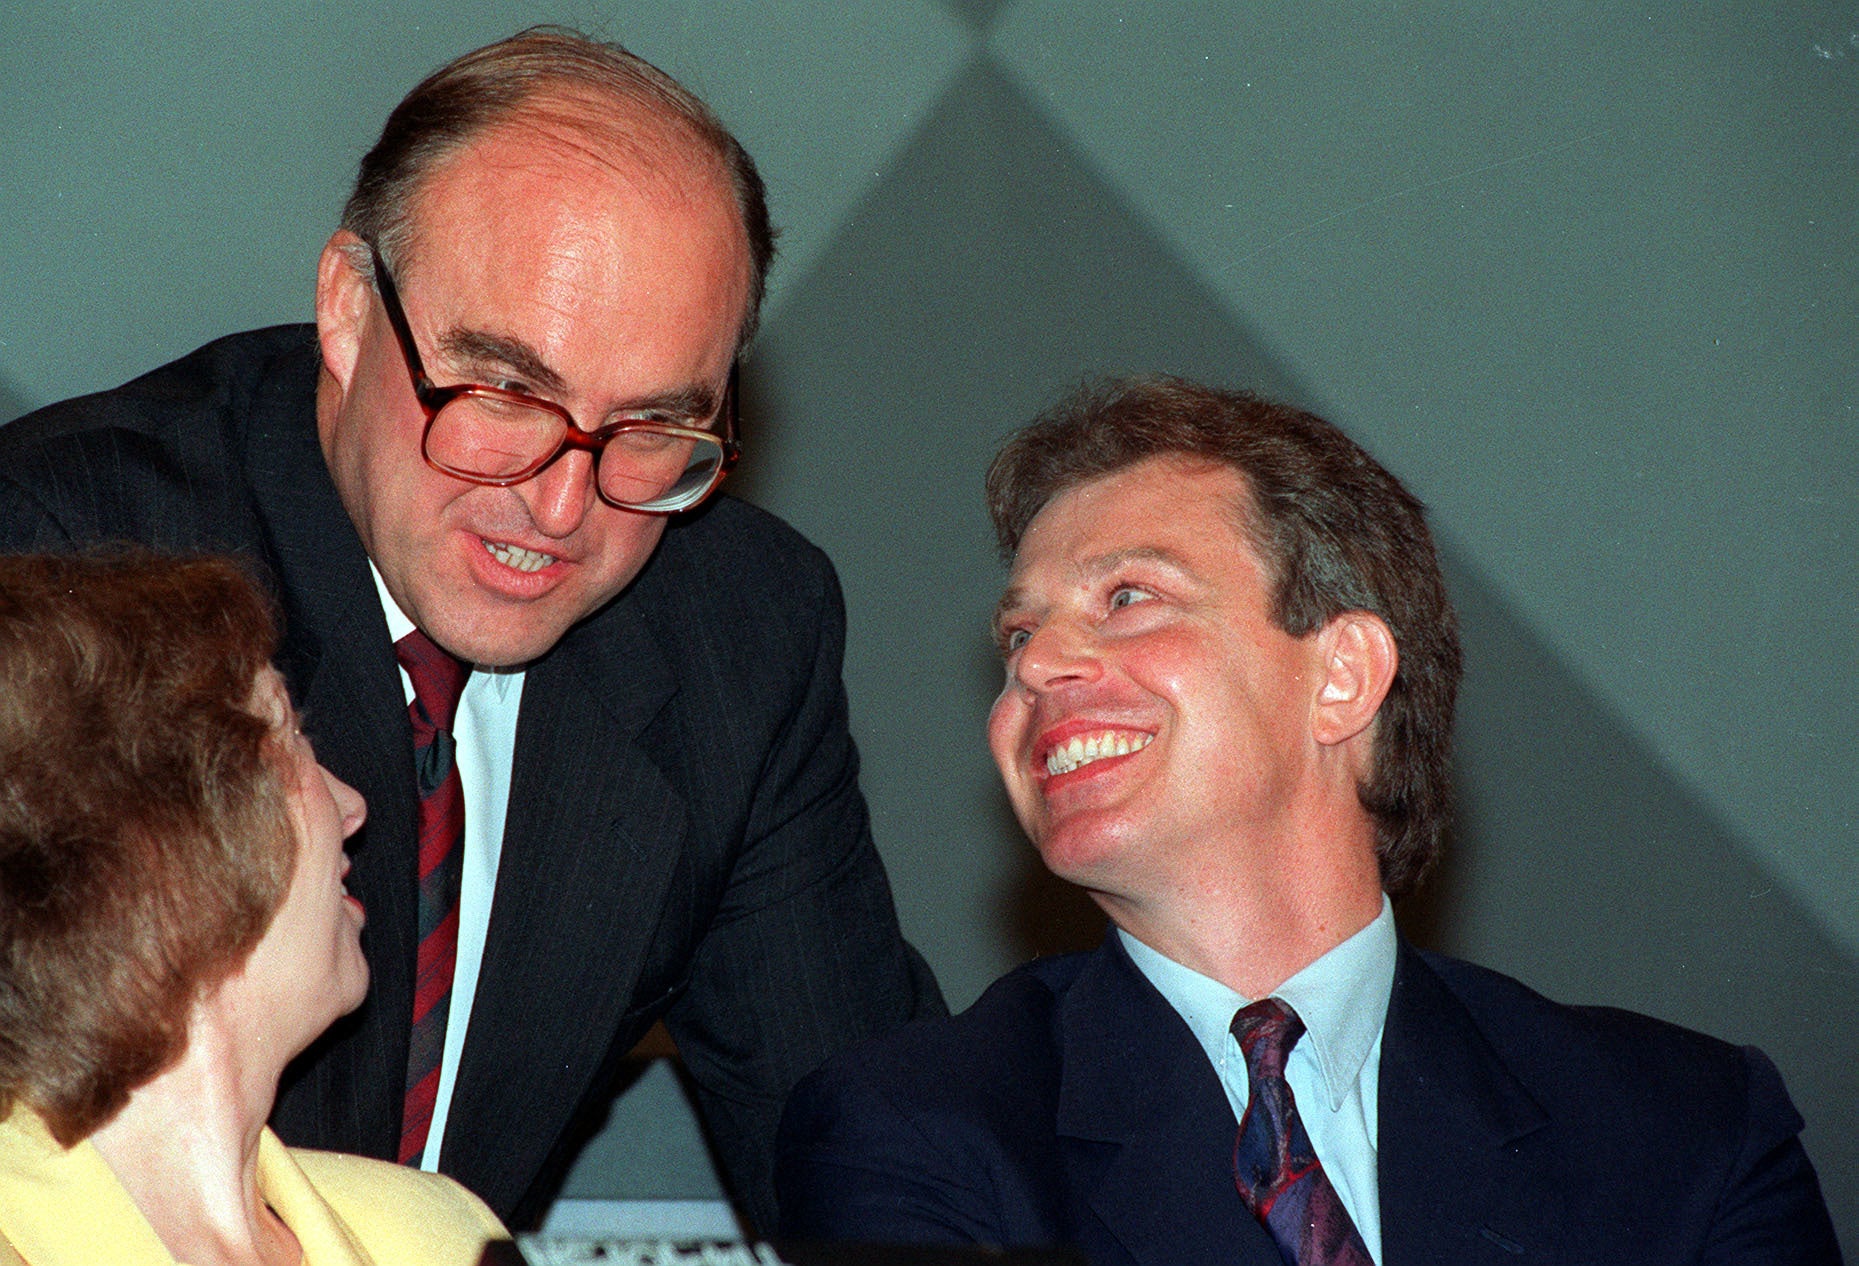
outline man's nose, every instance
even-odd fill
[[[595,483],[595,455],[584,451],[569,449],[532,478],[515,487],[527,506],[532,520],[539,531],[552,538],[563,538],[574,532],[598,498]]]
[[[1070,620],[1049,620],[1033,631],[1015,657],[1011,677],[1020,687],[1036,692],[1046,691],[1070,684],[1086,683],[1097,680],[1102,674],[1103,666],[1096,640],[1089,631]]]

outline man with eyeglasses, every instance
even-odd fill
[[[115,540],[240,553],[271,583],[287,629],[280,660],[322,760],[370,803],[346,886],[366,907],[371,1000],[292,1069],[273,1119],[289,1142],[402,1159],[453,1174],[519,1227],[538,1215],[624,1055],[661,1016],[678,1045],[733,1193],[754,1223],[772,1225],[771,1138],[788,1087],[836,1048],[943,1006],[928,969],[902,939],[860,795],[841,682],[842,600],[826,559],[778,520],[714,492],[739,453],[734,368],[755,324],[773,239],[755,164],[700,101],[638,57],[569,33],[539,28],[466,55],[431,75],[393,113],[318,264],[315,325],[234,334],[114,391],[50,407],[0,430],[0,547],[68,548]]]

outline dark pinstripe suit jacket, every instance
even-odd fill
[[[761,1225],[771,1225],[770,1158],[776,1119],[790,1085],[838,1047],[942,1006],[926,966],[902,941],[859,789],[840,676],[844,610],[826,558],[777,519],[726,497],[670,528],[654,558],[629,589],[529,668],[523,693],[504,845],[483,967],[440,1165],[519,1224],[543,1199],[587,1108],[599,1104],[616,1061],[663,1015],[699,1088],[700,1104],[737,1197]],[[313,426],[317,349],[310,327],[281,327],[225,338],[115,391],[62,403],[0,428],[0,548],[20,550],[126,538],[160,548],[232,550],[248,558],[274,588],[285,618],[282,666],[323,761],[370,803],[348,884],[369,910],[364,944],[374,975],[368,1002],[309,1051],[287,1077],[273,1120],[289,1143],[392,1157],[398,1129],[415,955],[415,795],[408,718],[392,650],[362,547],[327,475]]]
[[[1796,1136],[1802,1124],[1773,1065],[1760,1053],[1621,1010],[1559,1006],[1501,975],[1401,944],[1383,1037],[1378,1090],[1378,1174],[1383,1266],[1607,1263],[1613,1266],[1835,1266],[1840,1256],[1814,1172]],[[782,1128],[778,1176],[785,1234],[792,1237],[940,1243],[1078,1244],[1097,1266],[1283,1266],[1275,1247],[1240,1201],[1233,1181],[1234,1115],[1202,1047],[1113,936],[1094,952],[1040,960],[1003,978],[962,1016],[911,1025],[836,1058],[797,1088]]]

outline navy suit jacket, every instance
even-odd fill
[[[1379,1085],[1378,1164],[1384,1266],[1430,1263],[1829,1263],[1840,1259],[1814,1173],[1796,1138],[1801,1122],[1765,1056],[1628,1012],[1559,1006],[1505,977],[1401,943],[1384,1035]],[[799,1239],[1080,1246],[1097,1266],[1283,1265],[1275,1247],[1239,1199],[1233,1180],[1234,1116],[1202,1047],[1113,936],[1093,952],[1038,961],[1003,978],[961,1017],[914,1024],[838,1057],[799,1086],[784,1117],[776,1167],[784,1234]]]
[[[929,971],[902,940],[858,785],[840,675],[844,610],[826,558],[778,520],[726,497],[670,525],[656,555],[629,588],[526,671],[503,848],[482,969],[439,1165],[516,1226],[535,1216],[579,1137],[598,1122],[617,1062],[661,1015],[679,1045],[725,1171],[746,1211],[763,1226],[772,1224],[771,1150],[781,1105],[795,1080],[845,1044],[943,1007]],[[367,557],[326,471],[313,421],[319,350],[311,327],[281,327],[225,338],[115,391],[66,402],[0,428],[0,549],[60,549],[108,539],[241,554],[274,590],[284,617],[280,662],[321,760],[369,801],[347,885],[366,905],[371,995],[287,1073],[273,1121],[289,1143],[391,1158],[397,1146],[416,956],[416,796],[407,705]]]

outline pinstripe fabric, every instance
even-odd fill
[[[628,589],[526,669],[503,839],[499,881],[440,1165],[517,1224],[535,1219],[554,1188],[564,1144],[603,1113],[615,1062],[661,1016],[677,1041],[732,1190],[759,1225],[773,1226],[772,1149],[778,1114],[792,1084],[836,1049],[942,1005],[927,967],[902,942],[858,787],[839,671],[845,636],[841,594],[827,560],[780,521],[726,495],[669,525],[656,555]],[[372,971],[369,1003],[336,1025],[284,1075],[272,1124],[289,1144],[397,1158],[417,968],[418,801],[401,673],[362,545],[327,471],[314,422],[320,352],[312,326],[232,335],[116,391],[65,403],[0,428],[0,541],[13,549],[123,540],[241,554],[278,596],[284,632],[278,659],[325,765],[364,794],[369,806],[347,885],[369,912],[362,942]]]

